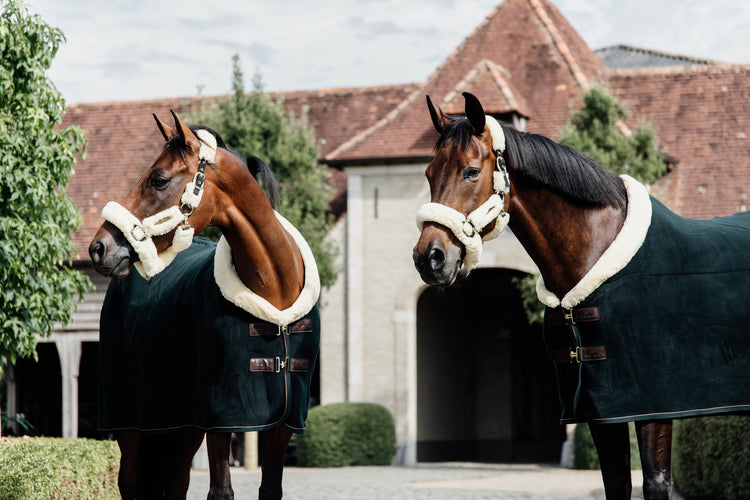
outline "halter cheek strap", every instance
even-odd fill
[[[420,232],[425,222],[436,222],[448,228],[465,247],[465,256],[463,264],[468,271],[474,268],[478,263],[482,254],[483,242],[493,239],[503,231],[509,222],[509,215],[505,210],[504,196],[510,191],[510,184],[506,166],[502,154],[505,150],[505,138],[503,130],[497,121],[492,116],[486,116],[486,123],[491,133],[494,153],[496,157],[496,167],[493,173],[493,187],[494,193],[483,204],[467,215],[445,205],[437,203],[426,203],[417,210],[416,222]],[[493,230],[481,238],[480,234],[492,221],[496,221]]]
[[[151,278],[169,265],[178,253],[191,245],[195,229],[189,226],[188,218],[201,201],[205,179],[205,167],[214,162],[216,151],[216,138],[206,130],[197,130],[196,134],[201,143],[199,154],[199,167],[192,181],[187,184],[181,198],[179,206],[172,206],[154,215],[145,218],[141,221],[121,205],[113,201],[107,202],[100,215],[120,230],[139,256],[140,260],[135,266],[139,273],[146,278]],[[165,234],[176,228],[171,246],[159,254],[151,237]]]

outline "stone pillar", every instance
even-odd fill
[[[362,401],[364,396],[363,338],[364,334],[363,315],[364,272],[362,258],[364,254],[364,242],[363,183],[362,176],[348,171],[346,252],[347,260],[347,289],[346,293],[347,325],[346,338],[347,370],[346,401]]]
[[[81,357],[81,343],[79,339],[68,337],[64,335],[56,335],[54,341],[57,347],[61,364],[62,384],[62,433],[64,438],[73,438],[78,436],[78,380]]]

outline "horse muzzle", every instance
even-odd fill
[[[95,270],[100,274],[107,277],[120,278],[127,276],[129,274],[131,265],[139,259],[133,248],[127,241],[122,232],[109,222],[105,222],[94,237],[89,247],[89,254]]]
[[[431,228],[426,225],[422,235],[413,250],[413,258],[415,266],[423,281],[430,286],[438,286],[447,287],[452,285],[458,277],[462,268],[462,249],[448,238],[441,238],[439,234],[435,234],[430,238]]]

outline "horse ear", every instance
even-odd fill
[[[174,137],[175,133],[174,129],[170,127],[159,119],[154,112],[153,116],[162,135],[167,142]]]
[[[193,153],[197,155],[200,149],[200,141],[194,133],[190,129],[190,128],[181,121],[173,110],[170,110],[174,120],[177,134],[182,140],[185,146],[189,148]]]
[[[463,92],[462,94],[465,99],[465,111],[466,117],[473,129],[476,135],[480,135],[484,132],[486,121],[485,113],[479,100],[472,94],[468,92]]]
[[[446,127],[450,125],[450,120],[442,111],[439,106],[436,108],[433,104],[429,96],[430,95],[426,95],[427,104],[434,127],[439,134],[442,134]]]

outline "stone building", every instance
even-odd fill
[[[463,90],[477,94],[487,112],[514,126],[556,139],[582,91],[595,82],[605,83],[631,111],[631,125],[645,119],[655,126],[663,149],[674,160],[669,173],[652,187],[652,194],[683,216],[705,218],[747,210],[750,157],[750,68],[623,46],[593,52],[554,6],[546,0],[503,0],[424,82],[389,86],[284,93],[285,107],[298,113],[304,106],[318,138],[322,162],[331,169],[338,195],[331,206],[340,218],[331,235],[342,249],[340,279],[322,295],[323,334],[320,361],[320,402],[371,401],[383,404],[395,415],[401,464],[439,460],[557,460],[565,435],[558,422],[559,410],[550,363],[546,360],[538,329],[526,323],[513,279],[536,269],[510,231],[488,244],[478,269],[455,290],[442,294],[426,288],[413,268],[411,250],[418,236],[414,220],[415,209],[430,198],[424,174],[436,137],[424,102],[426,93],[447,112],[461,113]],[[168,109],[187,110],[196,104],[195,98],[71,105],[64,121],[80,125],[89,132],[89,155],[78,166],[68,191],[83,214],[85,225],[74,238],[82,260],[75,262],[89,272],[86,248],[101,221],[99,214],[107,200],[120,200],[163,146],[150,114],[168,116]],[[98,310],[107,284],[97,277],[98,287],[79,308],[74,323],[40,346],[40,366],[16,366],[13,407],[29,416],[45,411],[59,422],[49,427],[60,435],[94,435],[93,420]]]

